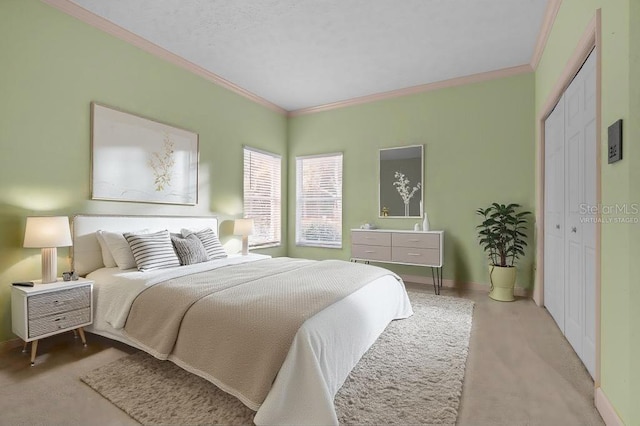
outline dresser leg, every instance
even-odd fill
[[[86,339],[84,331],[82,327],[81,327],[77,329],[83,344],[85,347],[87,346]]]
[[[431,268],[432,280],[433,282],[435,296],[439,294],[439,285],[434,272],[434,268],[432,267]]]
[[[22,353],[26,353],[27,352],[27,348],[28,342],[25,341],[23,346]]]
[[[31,366],[34,366],[37,350],[38,342],[38,340],[35,340],[32,342],[31,351]]]

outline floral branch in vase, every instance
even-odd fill
[[[405,174],[398,171],[396,171],[394,176],[397,180],[393,184],[396,188],[399,194],[403,200],[405,208],[405,216],[409,216],[409,204],[415,193],[417,191],[421,188],[421,184],[419,181],[410,191],[410,181],[406,178]]]

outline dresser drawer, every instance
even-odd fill
[[[421,248],[399,247],[392,247],[392,261],[394,262],[414,264],[421,265],[440,266],[440,251],[436,248]]]
[[[392,236],[392,246],[418,248],[430,248],[439,249],[440,241],[440,234],[424,233],[394,233]]]
[[[28,319],[32,320],[46,316],[90,307],[91,301],[91,286],[85,286],[30,296],[27,300],[28,310]]]
[[[391,233],[385,232],[365,232],[356,231],[351,233],[352,244],[368,245],[377,246],[391,246]]]
[[[66,329],[76,328],[91,322],[91,310],[88,306],[87,308],[75,310],[48,316],[36,319],[30,320],[28,328],[29,330],[29,339],[34,338],[58,331]]]
[[[391,261],[391,247],[387,246],[380,246],[360,245],[352,244],[352,250],[351,257],[356,258],[376,261]]]

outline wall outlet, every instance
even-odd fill
[[[622,159],[622,118],[608,127],[608,163],[610,164],[618,161]]]

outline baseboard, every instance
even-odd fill
[[[9,351],[19,347],[23,345],[23,341],[18,338],[14,338],[16,339],[7,340],[9,341],[0,342],[0,353],[5,353]]]
[[[469,282],[461,282],[448,279],[443,279],[442,282],[443,287],[454,288],[459,289],[481,291],[485,291],[488,293],[490,289],[490,285],[481,283]],[[431,277],[405,274],[399,274],[400,276],[405,282],[433,286],[433,281]],[[514,294],[517,296],[530,298],[533,294],[530,290],[519,287],[514,288]]]
[[[595,391],[595,405],[597,409],[604,421],[607,426],[624,426],[624,424],[620,418],[617,414],[613,406],[608,399],[604,393],[601,387],[597,387]]]

